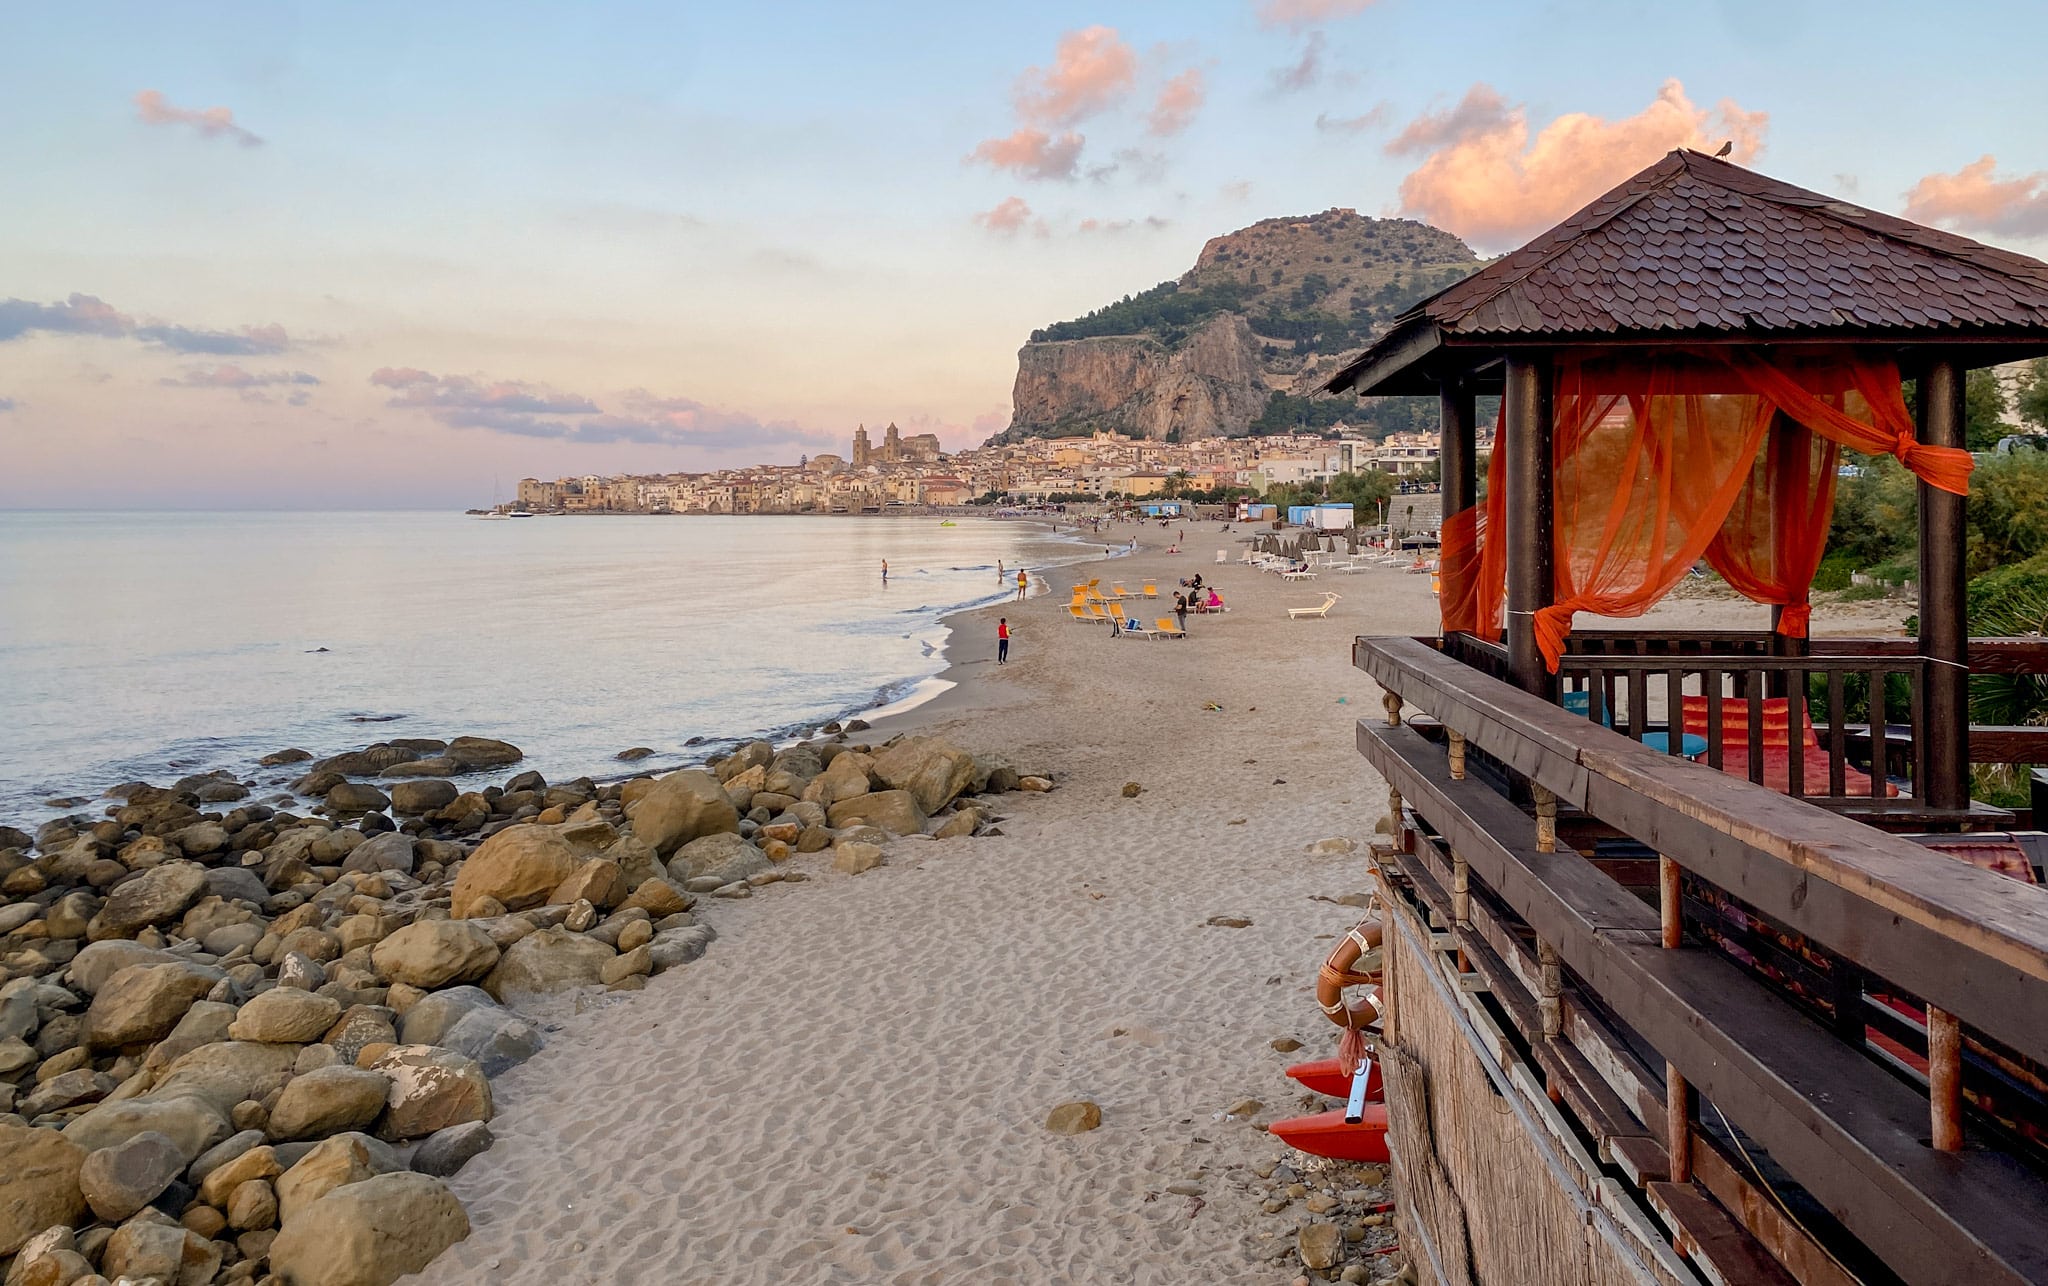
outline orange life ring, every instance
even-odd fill
[[[1343,989],[1350,986],[1375,986],[1381,977],[1378,965],[1382,939],[1381,924],[1376,918],[1368,916],[1346,933],[1326,959],[1318,973],[1316,996],[1319,1006],[1330,1021],[1350,1032],[1361,1031],[1377,1023],[1381,1015],[1378,993],[1376,989],[1358,1001],[1346,1004]],[[1369,968],[1367,972],[1352,972],[1361,957],[1366,957]]]

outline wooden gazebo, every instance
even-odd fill
[[[1404,1187],[1403,1239],[1438,1280],[2048,1282],[2048,903],[2039,862],[2046,836],[2011,832],[2013,814],[1971,802],[1970,669],[2048,670],[2041,640],[1970,640],[1964,614],[1963,378],[1969,368],[2048,353],[2048,265],[1677,151],[1540,237],[1417,306],[1328,382],[1330,391],[1440,396],[1444,423],[1444,631],[1433,639],[1359,638],[1353,657],[1387,692],[1388,721],[1360,723],[1360,750],[1390,783],[1395,840],[1378,861],[1388,915],[1387,1099]],[[1806,596],[1826,533],[1838,448],[1893,454],[1921,478],[1918,639],[1807,640]],[[1579,628],[1574,615],[1638,615],[1702,556],[1771,612],[1768,630],[1686,634]],[[2047,747],[2036,729],[1976,729],[1978,760],[2035,762]],[[1501,395],[1500,434],[1482,503],[1474,467],[1475,397]],[[1501,1203],[1553,1209],[1563,1226],[1533,1236]],[[1476,1084],[1514,1109],[1489,1125],[1460,1100]],[[1917,409],[1908,419],[1900,379],[1917,380]]]

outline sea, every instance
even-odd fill
[[[324,755],[394,737],[491,736],[515,743],[549,780],[629,775],[621,749],[653,748],[640,767],[689,763],[749,738],[788,739],[833,720],[903,708],[941,691],[947,614],[1014,596],[1017,568],[1045,571],[1104,554],[1104,546],[1026,519],[889,516],[559,516],[499,520],[426,512],[275,513],[0,512],[0,823],[27,827],[64,812],[95,811],[106,788],[226,768],[266,796],[301,770],[257,767],[257,759],[288,746]]]

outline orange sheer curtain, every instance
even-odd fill
[[[1488,529],[1499,529],[1505,484],[1505,453],[1501,450],[1504,409],[1496,423],[1495,446],[1488,465],[1486,495],[1480,502],[1446,518],[1441,526],[1439,559],[1441,588],[1439,604],[1444,634],[1461,631],[1493,640],[1499,638],[1505,579],[1505,552],[1502,543],[1485,539]]]
[[[1535,614],[1538,646],[1555,672],[1577,611],[1627,618],[1647,611],[1703,556],[1752,600],[1784,606],[1779,628],[1790,635],[1805,633],[1808,589],[1823,552],[1831,515],[1838,446],[1893,455],[1933,487],[1966,494],[1972,461],[1966,450],[1919,445],[1901,396],[1896,364],[1845,353],[1783,361],[1738,351],[1706,350],[1640,359],[1564,359],[1558,364],[1553,402],[1554,605]],[[1504,598],[1505,548],[1487,534],[1501,529],[1505,489],[1503,440],[1497,435],[1485,504],[1446,519],[1443,530],[1443,628],[1497,638]]]

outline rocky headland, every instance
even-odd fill
[[[305,766],[288,790],[254,802],[251,783],[221,773],[115,788],[102,817],[78,812],[29,832],[0,825],[0,1267],[6,1286],[275,1282],[291,1286],[380,1286],[421,1268],[471,1230],[465,1209],[443,1181],[492,1147],[492,1078],[543,1048],[552,1006],[643,988],[650,976],[690,964],[713,943],[716,903],[805,878],[787,859],[830,851],[835,870],[855,875],[881,865],[889,839],[996,833],[989,795],[1051,789],[1051,781],[930,736],[861,744],[858,725],[779,750],[760,740],[698,767],[603,784],[583,779],[555,785],[529,770],[477,791],[448,781],[520,763],[518,748],[489,738],[397,739],[323,759],[292,749],[265,758],[266,767]]]

